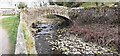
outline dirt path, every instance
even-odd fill
[[[0,56],[1,56],[1,54],[9,54],[10,46],[9,37],[5,29],[3,29],[0,23]],[[0,16],[0,20],[4,18],[8,17],[10,16]]]

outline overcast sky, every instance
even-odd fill
[[[24,2],[29,3],[27,2],[32,2],[34,0],[28,0],[30,1],[24,0],[0,0],[0,8],[14,8],[15,6],[13,5],[19,2]]]
[[[33,2],[38,0],[0,0],[0,2]]]
[[[0,0],[0,8],[14,8],[16,3],[17,4],[20,2],[24,2],[29,6],[27,7],[31,7],[33,4],[33,2],[37,2],[40,1],[38,2],[42,1],[46,1],[45,2],[49,0]]]
[[[30,8],[33,4],[33,2],[39,2],[37,1],[41,2],[39,1],[45,1],[45,2],[49,0],[0,0],[0,8],[12,8],[16,6],[13,6],[17,3],[21,2],[25,2]],[[120,1],[120,0],[119,0],[75,0],[79,2],[82,1],[86,1],[90,2],[91,1],[91,2],[94,1],[115,1],[113,2],[118,1]],[[55,1],[59,2],[64,1],[76,1],[74,0],[52,0]]]

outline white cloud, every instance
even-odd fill
[[[38,0],[0,0],[0,2],[33,2]]]

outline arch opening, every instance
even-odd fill
[[[68,18],[60,15],[54,14],[55,16],[61,19],[66,20],[59,26],[67,27],[72,25],[72,21]]]

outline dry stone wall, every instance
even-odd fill
[[[106,24],[110,24],[119,22],[118,18],[119,18],[120,9],[118,8],[102,7],[98,8],[94,8],[82,9],[71,9],[68,14],[69,14],[69,16],[72,20],[79,21],[79,24],[88,24],[93,23]]]

